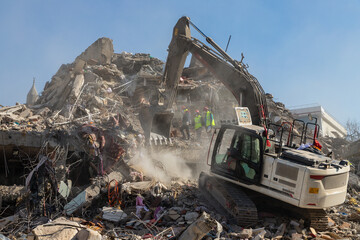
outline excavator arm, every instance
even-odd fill
[[[172,106],[176,98],[178,85],[188,53],[190,53],[197,59],[218,79],[230,90],[241,106],[249,108],[254,125],[266,125],[267,109],[265,95],[263,90],[257,79],[248,72],[244,64],[233,59],[225,52],[210,38],[203,33],[192,23],[188,17],[181,17],[178,21],[173,30],[173,36],[169,46],[169,51],[162,80],[161,87],[159,91],[159,101],[162,107],[158,107],[159,111],[155,111],[151,127],[146,127],[152,131],[167,137],[169,136],[172,115],[169,110]],[[196,39],[191,37],[190,28],[190,24],[204,36],[206,40],[215,50]]]

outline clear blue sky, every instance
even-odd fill
[[[196,25],[220,45],[225,48],[229,34],[233,36],[227,53],[239,60],[243,51],[245,57],[244,61],[250,65],[249,71],[257,77],[266,92],[272,93],[276,101],[282,101],[287,107],[315,103],[321,104],[326,110],[343,124],[349,119],[360,121],[359,93],[360,89],[360,69],[359,65],[360,47],[360,1],[319,0],[315,1],[261,0],[207,1],[173,1],[169,0],[157,1],[142,0],[136,1],[96,1],[92,0],[56,1],[5,0],[0,2],[0,82],[0,105],[13,105],[17,102],[24,103],[34,76],[37,80],[36,87],[40,93],[46,81],[49,81],[63,63],[69,63],[97,39],[104,36],[113,39],[115,52],[125,51],[134,53],[141,52],[148,53],[164,61],[167,55],[167,47],[171,38],[172,29],[178,18],[184,15],[189,16]]]

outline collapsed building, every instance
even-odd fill
[[[226,218],[207,205],[198,192],[194,183],[181,180],[181,175],[185,176],[185,166],[204,168],[209,143],[197,144],[177,138],[180,116],[180,111],[175,112],[171,142],[154,141],[150,148],[154,154],[164,151],[165,160],[155,162],[151,171],[171,171],[165,163],[175,156],[185,159],[186,164],[174,171],[184,171],[166,184],[161,183],[158,175],[149,176],[145,164],[146,154],[139,152],[145,141],[138,115],[141,106],[150,101],[154,92],[158,91],[164,66],[162,61],[147,54],[114,53],[112,40],[101,37],[76,58],[73,63],[63,64],[37,97],[33,86],[28,103],[0,108],[0,169],[4,171],[0,175],[0,206],[2,214],[0,221],[1,232],[8,236],[19,237],[26,235],[39,239],[46,239],[44,232],[52,226],[48,219],[55,219],[55,223],[70,225],[71,236],[80,238],[82,230],[88,231],[87,235],[99,237],[99,233],[115,239],[139,239],[143,238],[166,239],[177,237],[181,239],[200,239],[206,235],[212,238],[220,237],[222,230],[224,239],[252,238],[257,239],[286,236],[313,237],[359,236],[350,229],[359,229],[358,218],[354,213],[357,208],[357,199],[350,196],[347,204],[352,207],[341,211],[334,208],[329,210],[336,222],[331,222],[332,231],[320,233],[305,229],[300,219],[289,221],[270,214],[254,229],[227,224]],[[216,125],[237,122],[234,118],[223,116],[234,116],[229,110],[229,105],[236,106],[236,102],[229,91],[208,71],[193,59],[190,66],[184,69],[179,85],[174,110],[185,104],[192,112],[207,105],[214,111]],[[293,117],[283,104],[274,102],[271,94],[267,94],[270,119],[273,123],[291,122]],[[338,158],[344,156],[343,148],[334,148],[340,140],[324,139],[324,152],[334,151]],[[31,221],[31,225],[19,224],[21,219]],[[76,222],[63,217],[81,217]],[[135,158],[141,159],[132,165]],[[348,223],[349,218],[354,222]]]

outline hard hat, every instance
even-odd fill
[[[200,113],[200,111],[198,110],[195,111],[196,113]]]
[[[208,107],[205,106],[203,110],[206,111],[208,110]]]
[[[186,109],[186,106],[182,105],[184,106],[181,106],[182,111],[183,110]]]

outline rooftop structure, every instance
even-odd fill
[[[346,130],[335,118],[325,111],[323,107],[319,105],[314,105],[306,107],[306,106],[290,109],[291,112],[297,120],[298,119],[302,120],[306,123],[310,121],[308,117],[310,113],[313,118],[317,118],[317,122],[320,126],[320,130],[319,134],[320,136],[339,137],[344,137],[348,134]],[[313,121],[310,122],[314,122],[314,119]]]

